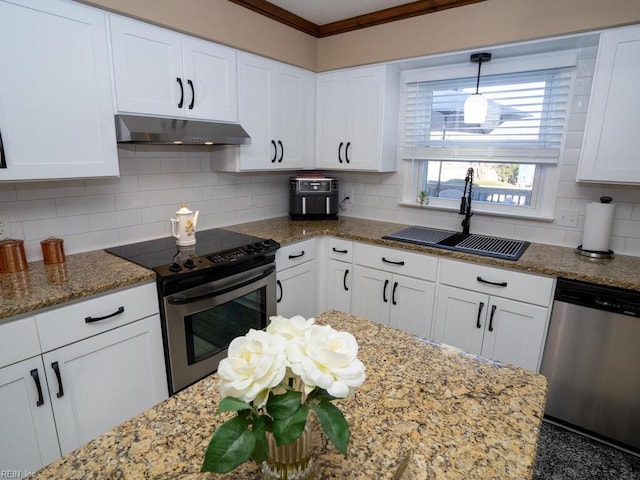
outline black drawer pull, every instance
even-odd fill
[[[388,300],[386,296],[386,290],[388,285],[390,281],[387,279],[386,278],[383,288],[383,301],[384,303],[388,303]]]
[[[482,328],[480,321],[481,314],[484,306],[484,302],[480,302],[478,312],[477,318],[477,322],[476,326],[478,329]]]
[[[36,403],[36,406],[41,406],[44,404],[43,395],[42,389],[39,377],[38,370],[34,369],[29,372],[30,373],[36,385],[38,395],[38,399]]]
[[[337,253],[341,253],[345,254],[349,252],[348,251],[347,249],[341,250],[334,247],[332,249],[333,252]]]
[[[348,274],[349,274],[349,269],[346,269],[344,274],[343,281],[344,290],[346,291],[350,290],[349,289],[346,282]]]
[[[493,321],[496,309],[497,308],[496,305],[493,305],[491,310],[490,319],[488,330],[491,332],[494,330],[493,325]]]
[[[386,263],[397,265],[401,265],[399,266],[405,265],[405,262],[403,261],[395,261],[389,260],[384,257],[382,257],[382,261]]]
[[[279,298],[277,298],[276,302],[279,304],[283,297],[283,290],[282,285],[280,280],[277,280],[276,283],[280,290],[280,294]]]
[[[124,306],[121,306],[114,312],[108,315],[101,317],[92,317],[90,316],[85,318],[85,323],[92,323],[111,318],[124,312]]]
[[[64,394],[60,371],[59,367],[58,362],[52,362],[51,367],[54,371],[58,384],[58,391],[56,395],[58,399],[59,398],[63,397]]]
[[[289,259],[293,259],[302,257],[305,253],[304,249],[301,253],[294,255],[289,255],[288,257]]]
[[[478,276],[477,279],[477,281],[483,283],[492,285],[497,286],[503,287],[507,287],[507,282],[494,282],[486,280],[485,281],[482,277]]]
[[[396,298],[395,299],[396,291],[396,290],[398,286],[398,282],[394,282],[393,288],[392,291],[392,303],[393,305],[397,305]]]

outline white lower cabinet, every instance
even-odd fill
[[[29,318],[12,321],[0,325],[0,420],[4,432],[0,437],[0,466],[6,470],[33,472],[117,425],[168,397],[163,347],[155,283],[140,286],[97,297],[81,302],[47,311]]]
[[[430,338],[435,291],[435,282],[437,266],[437,258],[399,250],[356,243],[354,247],[354,275],[352,305],[353,314],[423,337]]]
[[[319,310],[323,311],[333,309],[347,313],[351,313],[351,306],[353,287],[353,241],[331,237],[318,238],[320,253],[320,273],[321,306]]]
[[[276,254],[277,282],[276,290],[277,298],[277,314],[288,317],[296,315],[301,315],[308,318],[318,315],[317,306],[317,278],[316,239],[312,239],[288,245],[279,249]]]
[[[443,259],[441,263],[440,284],[438,290],[432,339],[490,359],[512,364],[538,372],[549,316],[549,306],[553,289],[553,278],[545,277]]]

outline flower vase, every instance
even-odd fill
[[[307,421],[304,429],[301,435],[294,441],[288,444],[277,446],[275,438],[271,432],[266,432],[269,449],[268,459],[262,463],[263,480],[308,480],[314,478],[314,464],[312,456],[313,437],[312,433],[311,422]]]

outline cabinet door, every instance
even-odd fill
[[[391,290],[391,302],[389,326],[426,338],[431,338],[432,317],[435,295],[435,284],[427,281],[397,275],[393,276]]]
[[[386,272],[359,266],[354,266],[354,292],[352,298],[352,313],[356,315],[384,325],[389,325],[389,315],[391,304],[391,284],[392,275]]]
[[[60,456],[60,450],[41,356],[37,356],[0,369],[0,422],[3,432],[0,436],[0,466],[4,472],[11,471],[34,472],[53,461]],[[42,394],[41,399],[37,388],[36,379],[38,380]]]
[[[110,22],[117,111],[122,112],[171,116],[184,116],[184,103],[190,100],[189,88],[183,76],[181,34],[118,16],[110,16]],[[181,97],[183,102],[181,107],[180,103]]]
[[[277,272],[277,313],[282,316],[289,317],[296,315],[301,315],[306,318],[311,318],[318,314],[316,307],[317,288],[316,287],[316,268],[317,262],[314,260]]]
[[[327,267],[328,272],[326,277],[327,309],[336,309],[347,313],[351,313],[351,304],[353,277],[353,268],[351,264],[335,260],[328,260]]]
[[[353,72],[350,79],[349,102],[349,120],[346,140],[347,146],[345,154],[346,168],[355,169],[376,170],[379,162],[380,152],[380,147],[382,140],[381,122],[382,108],[382,85],[381,70],[377,68],[358,69]]]
[[[149,317],[50,352],[43,355],[48,384],[50,388],[61,450],[65,454],[137,414],[167,398],[168,393],[159,315]],[[59,372],[59,376],[54,372],[55,364]]]
[[[346,164],[345,155],[348,118],[348,81],[349,77],[347,72],[334,72],[336,73],[320,74],[317,78],[317,105],[316,166],[320,168],[336,168]]]
[[[489,296],[444,285],[440,285],[437,296],[436,307],[433,329],[433,339],[438,342],[447,344],[477,355],[481,354],[487,310],[489,306]]]
[[[547,322],[548,309],[501,298],[491,298],[487,314],[486,329],[481,354],[485,357],[519,366],[537,372],[542,354]]]
[[[187,117],[232,122],[237,122],[238,118],[237,67],[237,54],[235,50],[209,42],[189,37],[183,36],[182,41],[184,80],[185,84],[185,111]]]
[[[577,179],[586,181],[636,184],[640,183],[640,167],[637,154],[637,140],[640,122],[640,91],[637,80],[640,76],[640,27],[634,26],[602,32],[598,51],[590,101]]]
[[[279,150],[275,164],[275,168],[304,168],[306,162],[304,146],[306,140],[304,135],[307,127],[306,102],[305,96],[307,88],[306,83],[306,72],[284,65],[280,65],[275,84],[277,113],[275,135],[275,140]]]
[[[22,0],[21,5],[0,1],[0,61],[3,66],[0,78],[0,133],[6,160],[6,168],[0,169],[0,180],[45,179],[108,176],[118,175],[118,164],[113,115],[113,107],[105,15],[97,10],[70,2],[52,2],[48,0]]]

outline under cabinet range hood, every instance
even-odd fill
[[[239,124],[209,121],[153,117],[130,115],[116,115],[115,118],[117,143],[141,143],[163,145],[232,145],[251,144],[251,139],[248,134]]]

